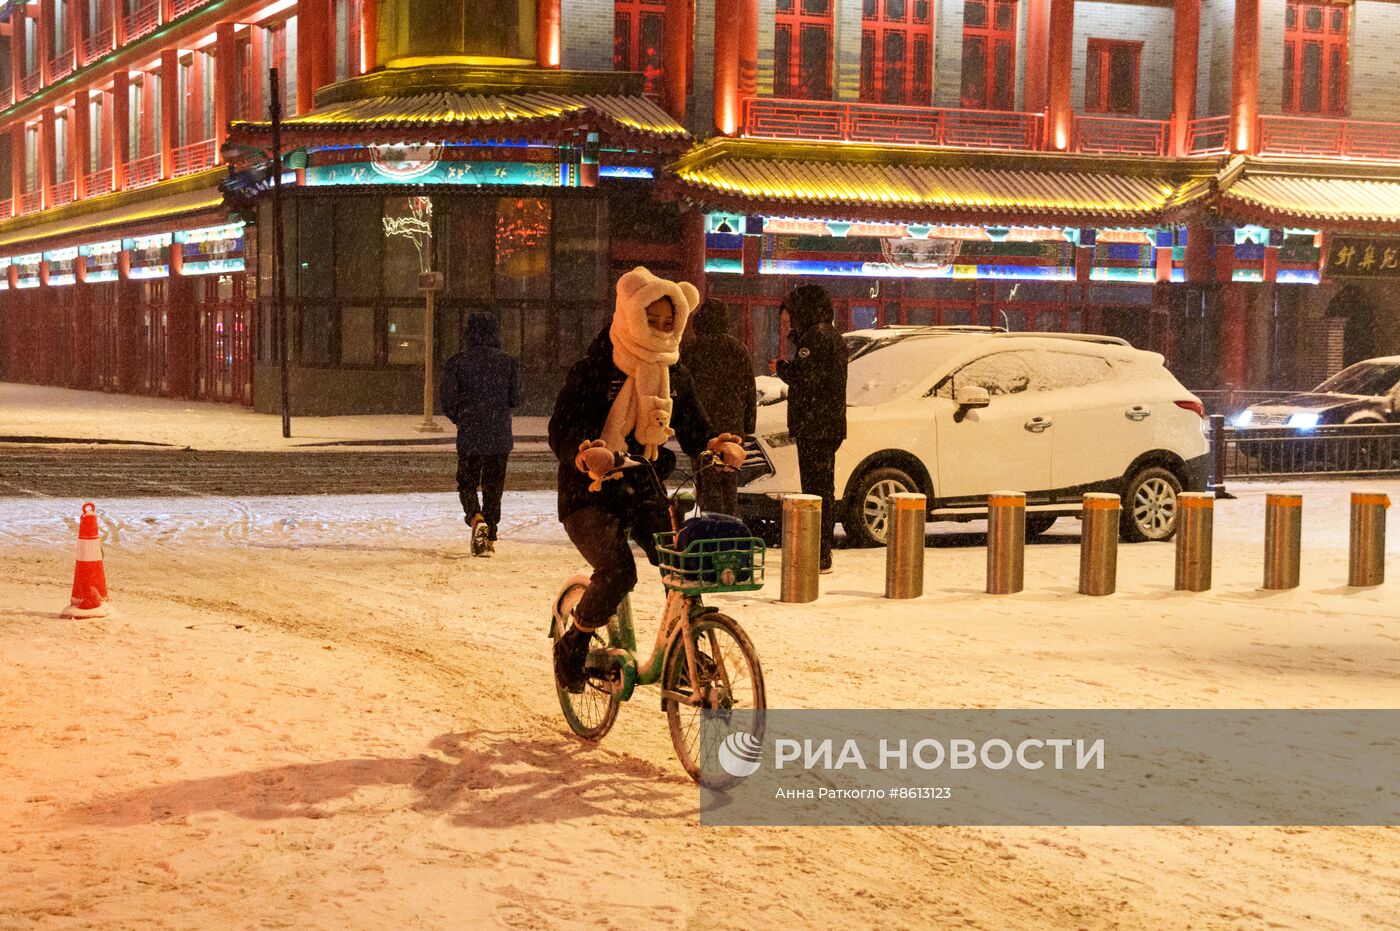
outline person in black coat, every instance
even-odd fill
[[[751,436],[755,428],[757,402],[752,360],[747,349],[731,332],[729,309],[724,302],[710,298],[702,304],[690,321],[694,336],[682,348],[681,361],[693,379],[697,398],[715,429],[741,436]],[[723,513],[737,516],[739,473],[731,471],[699,470],[698,459],[695,463],[698,474],[697,485],[698,503],[702,511]]]
[[[473,530],[484,520],[489,551],[497,536],[508,457],[513,448],[512,409],[519,405],[521,392],[518,360],[500,349],[500,323],[492,313],[470,314],[464,330],[464,348],[445,362],[440,385],[440,400],[444,413],[457,426],[458,490],[466,521]]]
[[[708,447],[736,470],[744,458],[738,437],[716,433],[695,397],[691,376],[679,362],[679,341],[687,317],[699,299],[695,288],[687,283],[669,282],[639,267],[621,277],[617,286],[617,305],[611,325],[597,336],[583,357],[570,368],[549,422],[549,444],[558,459],[558,515],[571,541],[594,570],[589,585],[572,612],[569,627],[554,645],[554,669],[559,684],[570,692],[581,693],[586,682],[584,668],[593,632],[605,625],[637,581],[637,569],[627,541],[628,533],[655,565],[654,533],[671,529],[666,500],[656,490],[645,467],[618,468],[623,456],[650,459],[663,482],[675,466],[675,455],[662,444],[673,435],[684,452],[695,457]]]
[[[834,497],[834,458],[846,435],[846,414],[847,346],[832,324],[833,310],[829,294],[818,285],[803,285],[793,290],[783,302],[781,312],[787,314],[794,353],[792,360],[778,360],[776,376],[788,383],[787,413],[788,429],[796,443],[802,492],[822,497],[821,570],[830,570],[836,504]]]

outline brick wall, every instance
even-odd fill
[[[834,5],[833,43],[834,47],[833,97],[838,100],[860,100],[861,62],[862,0],[839,0]]]
[[[612,66],[614,19],[613,0],[561,0],[561,63],[563,68],[581,70],[611,70]]]
[[[1282,113],[1282,74],[1284,55],[1283,37],[1286,0],[1260,0],[1260,69],[1258,89],[1259,113],[1264,114]]]
[[[1198,60],[1198,84],[1197,117],[1227,115],[1229,111],[1233,41],[1234,0],[1203,0],[1201,14],[1201,51]]]
[[[1400,56],[1395,45],[1400,38],[1400,5],[1372,0],[1357,0],[1353,8],[1350,56],[1350,84],[1349,93],[1350,115],[1358,120],[1400,121],[1400,94],[1395,93],[1400,84]]]
[[[959,107],[961,100],[961,70],[963,15],[963,0],[935,0],[935,64],[934,105],[941,107]]]
[[[1090,38],[1113,39],[1143,42],[1139,78],[1139,117],[1164,120],[1170,116],[1172,101],[1172,53],[1174,14],[1170,7],[1142,6],[1119,3],[1082,1],[1075,4],[1074,42],[1071,101],[1076,112],[1082,111],[1084,103],[1087,45]]]

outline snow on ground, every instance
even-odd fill
[[[454,495],[102,501],[107,575],[121,616],[90,622],[58,621],[71,578],[77,499],[0,501],[0,927],[341,928],[428,927],[936,927],[1333,928],[1400,927],[1400,828],[700,828],[696,791],[675,762],[655,692],[643,689],[596,748],[569,737],[553,694],[545,630],[552,593],[581,563],[559,531],[549,493],[510,494],[498,557],[468,559]],[[1121,549],[1119,595],[1098,600],[1075,595],[1077,523],[1069,520],[1027,554],[1027,592],[1002,599],[980,593],[985,554],[978,536],[942,525],[927,552],[927,595],[913,602],[883,601],[883,551],[841,551],[815,605],[780,605],[777,587],[715,598],[755,639],[773,707],[1396,707],[1400,683],[1399,538],[1389,546],[1394,582],[1374,592],[1345,589],[1347,485],[1305,483],[1303,587],[1282,594],[1260,592],[1263,487],[1239,485],[1240,500],[1218,505],[1216,590],[1199,596],[1171,593],[1172,547],[1152,544]],[[639,615],[659,606],[659,590],[645,571]]]
[[[191,401],[7,383],[0,383],[0,438],[16,436],[151,443],[206,450],[267,451],[293,449],[315,450],[329,444],[372,446],[386,441],[423,440],[439,436],[416,431],[422,414],[358,415],[327,417],[292,417],[292,438],[282,438],[280,414],[260,414],[239,405]],[[514,428],[518,437],[542,437],[545,433],[546,417],[518,417]],[[447,438],[455,428],[444,416],[435,418]],[[537,440],[528,448],[544,448]]]

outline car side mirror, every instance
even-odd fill
[[[954,422],[962,422],[970,410],[985,408],[991,404],[991,396],[985,388],[978,386],[964,386],[957,389],[955,393],[955,401],[957,409],[954,415]]]

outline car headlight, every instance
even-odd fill
[[[1286,426],[1290,428],[1308,430],[1316,427],[1320,420],[1320,414],[1316,412],[1297,412],[1292,415],[1287,422]]]
[[[1253,420],[1253,412],[1247,409],[1238,414],[1233,425],[1237,427],[1245,427],[1250,425]]]

